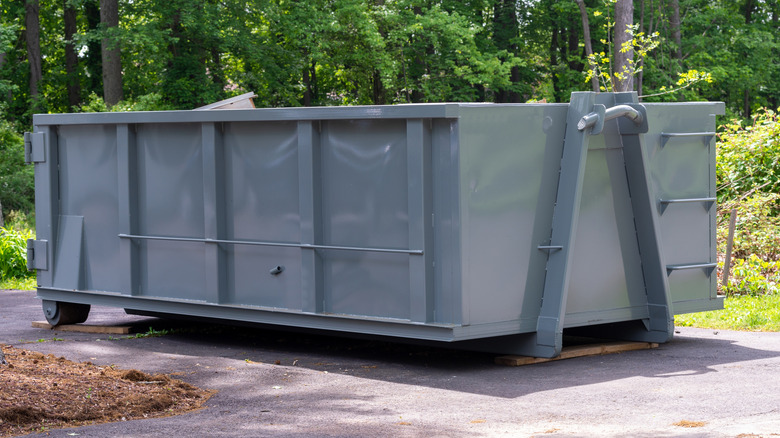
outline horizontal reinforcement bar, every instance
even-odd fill
[[[675,271],[687,270],[696,269],[703,269],[708,276],[713,272],[717,265],[716,263],[699,263],[697,264],[668,265],[666,267],[667,271],[667,275]]]
[[[671,138],[686,137],[702,137],[705,144],[709,143],[710,139],[716,135],[716,132],[702,132],[680,133],[673,133],[661,132],[661,147],[665,146],[665,145]]]
[[[662,132],[661,135],[663,137],[685,137],[708,136],[713,136],[717,134],[714,132],[702,132],[680,133],[670,133]]]
[[[419,255],[423,255],[424,251],[420,250],[398,249],[375,248],[323,245],[292,243],[234,240],[210,239],[177,237],[157,236],[148,236],[124,234],[118,234],[119,238],[142,240],[169,241],[189,242],[198,243],[214,243],[219,244],[242,245],[264,246],[328,250],[338,250],[402,254]]]
[[[715,263],[703,263],[699,264],[677,265],[668,265],[667,270],[673,271],[678,270],[697,269],[701,268],[702,269],[713,268],[718,265]]]
[[[705,198],[692,198],[670,199],[663,199],[659,200],[660,206],[660,212],[662,215],[670,204],[699,203],[703,203],[704,209],[709,210],[716,201],[716,197],[709,197]]]
[[[677,199],[659,200],[663,204],[683,203],[702,202],[715,202],[717,198],[713,197],[706,198],[691,198]]]

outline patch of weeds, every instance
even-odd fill
[[[39,338],[38,340],[34,341],[20,340],[21,345],[22,344],[37,343],[54,342],[62,341],[66,341],[62,338],[53,337],[52,339]]]
[[[675,324],[679,326],[687,326],[733,330],[756,331],[780,331],[780,295],[734,295],[726,298],[723,310],[695,313],[675,316]]]
[[[144,333],[138,333],[134,335],[126,337],[126,339],[135,339],[155,337],[161,337],[167,335],[172,334],[176,331],[167,329],[156,330],[152,327],[148,327],[150,328]]]
[[[35,277],[15,278],[3,278],[0,282],[0,289],[13,290],[35,290],[37,287],[37,281]]]

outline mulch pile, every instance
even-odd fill
[[[204,390],[162,374],[150,375],[137,370],[121,370],[111,366],[97,366],[89,362],[77,363],[50,354],[46,355],[8,346],[0,346],[8,364],[0,364],[0,437],[5,437],[50,429],[174,415],[198,409],[213,395],[214,391]]]

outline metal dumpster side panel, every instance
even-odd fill
[[[405,249],[409,243],[409,219],[406,120],[346,120],[324,122],[321,137],[321,172],[323,244],[327,245],[372,248]],[[409,254],[388,254],[353,251],[329,251],[323,255],[324,287],[324,311],[329,313],[410,319]]]
[[[264,310],[339,314],[349,318],[385,318],[427,323],[460,321],[459,246],[459,221],[451,209],[458,204],[456,185],[459,141],[452,105],[427,105],[405,108],[409,114],[436,118],[403,119],[399,113],[383,119],[383,108],[361,111],[362,118],[339,119],[330,113],[324,120],[295,120],[311,113],[285,111],[285,117],[277,117],[279,111],[233,112],[239,121],[215,123],[196,119],[203,115],[184,112],[162,113],[155,119],[135,114],[37,116],[36,131],[48,133],[49,161],[36,164],[41,198],[54,200],[38,222],[40,236],[56,237],[58,227],[67,227],[69,236],[51,244],[55,263],[39,277],[68,273],[68,283],[40,283],[39,297],[74,295],[62,301],[89,302],[88,290],[136,297],[140,307],[155,306],[142,298],[207,304],[249,306]],[[440,210],[437,244],[442,247],[438,275],[449,288],[434,288],[433,253],[433,201],[435,190]],[[81,271],[94,271],[93,263],[111,283],[85,285]],[[113,217],[97,210],[81,213],[82,198],[97,200]],[[302,155],[301,126],[312,126],[307,158]],[[209,243],[209,239],[276,242],[280,245]],[[297,246],[297,242],[367,250],[311,249]],[[81,251],[81,240],[96,240],[100,251]],[[99,259],[68,256],[72,254],[110,252],[110,257]],[[303,269],[301,256],[316,253],[314,264]],[[82,170],[81,163],[95,164],[89,157],[101,157],[102,166]],[[303,205],[314,199],[320,206],[302,216]],[[222,312],[205,307],[201,316],[219,316]],[[273,266],[283,266],[284,275],[271,276]],[[61,149],[66,170],[60,171],[57,156]],[[65,195],[64,210],[58,206],[60,188]],[[301,175],[306,158],[312,174]],[[375,253],[371,248],[388,249],[399,253]],[[303,230],[317,238],[303,241]],[[419,174],[413,187],[410,168]],[[92,195],[108,191],[110,199]],[[105,227],[95,234],[93,222]],[[404,253],[409,246],[421,254]],[[359,115],[352,108],[345,116]],[[70,229],[86,234],[83,239]]]
[[[116,128],[111,125],[94,126],[64,126],[57,130],[58,140],[57,145],[59,161],[59,215],[55,227],[68,227],[77,232],[81,228],[80,237],[74,240],[72,236],[59,235],[56,245],[54,287],[111,291],[120,289],[116,273],[120,266],[119,255],[119,243],[115,237],[119,218],[117,206],[116,149]],[[79,218],[80,224],[69,225],[73,218]]]
[[[203,143],[200,124],[190,123],[152,124],[136,125],[137,169],[136,181],[138,193],[137,216],[139,235],[187,238],[203,238],[205,226],[204,207]],[[206,262],[204,244],[195,242],[167,241],[140,241],[139,246],[139,295],[205,301],[213,301],[212,291],[207,291],[205,285]]]
[[[556,192],[568,105],[476,105],[462,108],[460,122],[460,209],[462,245],[463,322],[472,325],[513,321],[518,332],[535,331],[543,291],[546,253],[536,248],[549,242],[550,225]]]
[[[231,240],[301,242],[298,134],[296,122],[245,122],[225,123],[222,127],[222,146],[224,153],[225,206],[224,211],[224,239]],[[219,303],[252,305],[302,310],[301,253],[300,249],[233,245],[220,248],[226,255],[226,291]],[[284,275],[273,276],[268,273],[276,266],[284,266]]]

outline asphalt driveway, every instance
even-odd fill
[[[177,373],[177,377],[195,385],[219,391],[202,410],[179,416],[49,431],[45,436],[116,437],[202,436],[217,437],[486,437],[673,436],[734,437],[780,436],[780,333],[753,333],[681,328],[673,341],[656,349],[574,359],[514,368],[494,365],[492,355],[381,342],[201,323],[180,323],[127,315],[120,309],[93,307],[88,323],[134,324],[143,333],[150,327],[174,329],[171,335],[127,340],[117,336],[52,331],[32,328],[31,321],[44,319],[34,292],[0,291],[0,343],[65,357],[69,359],[142,370],[149,373]],[[700,425],[686,428],[675,424]]]

